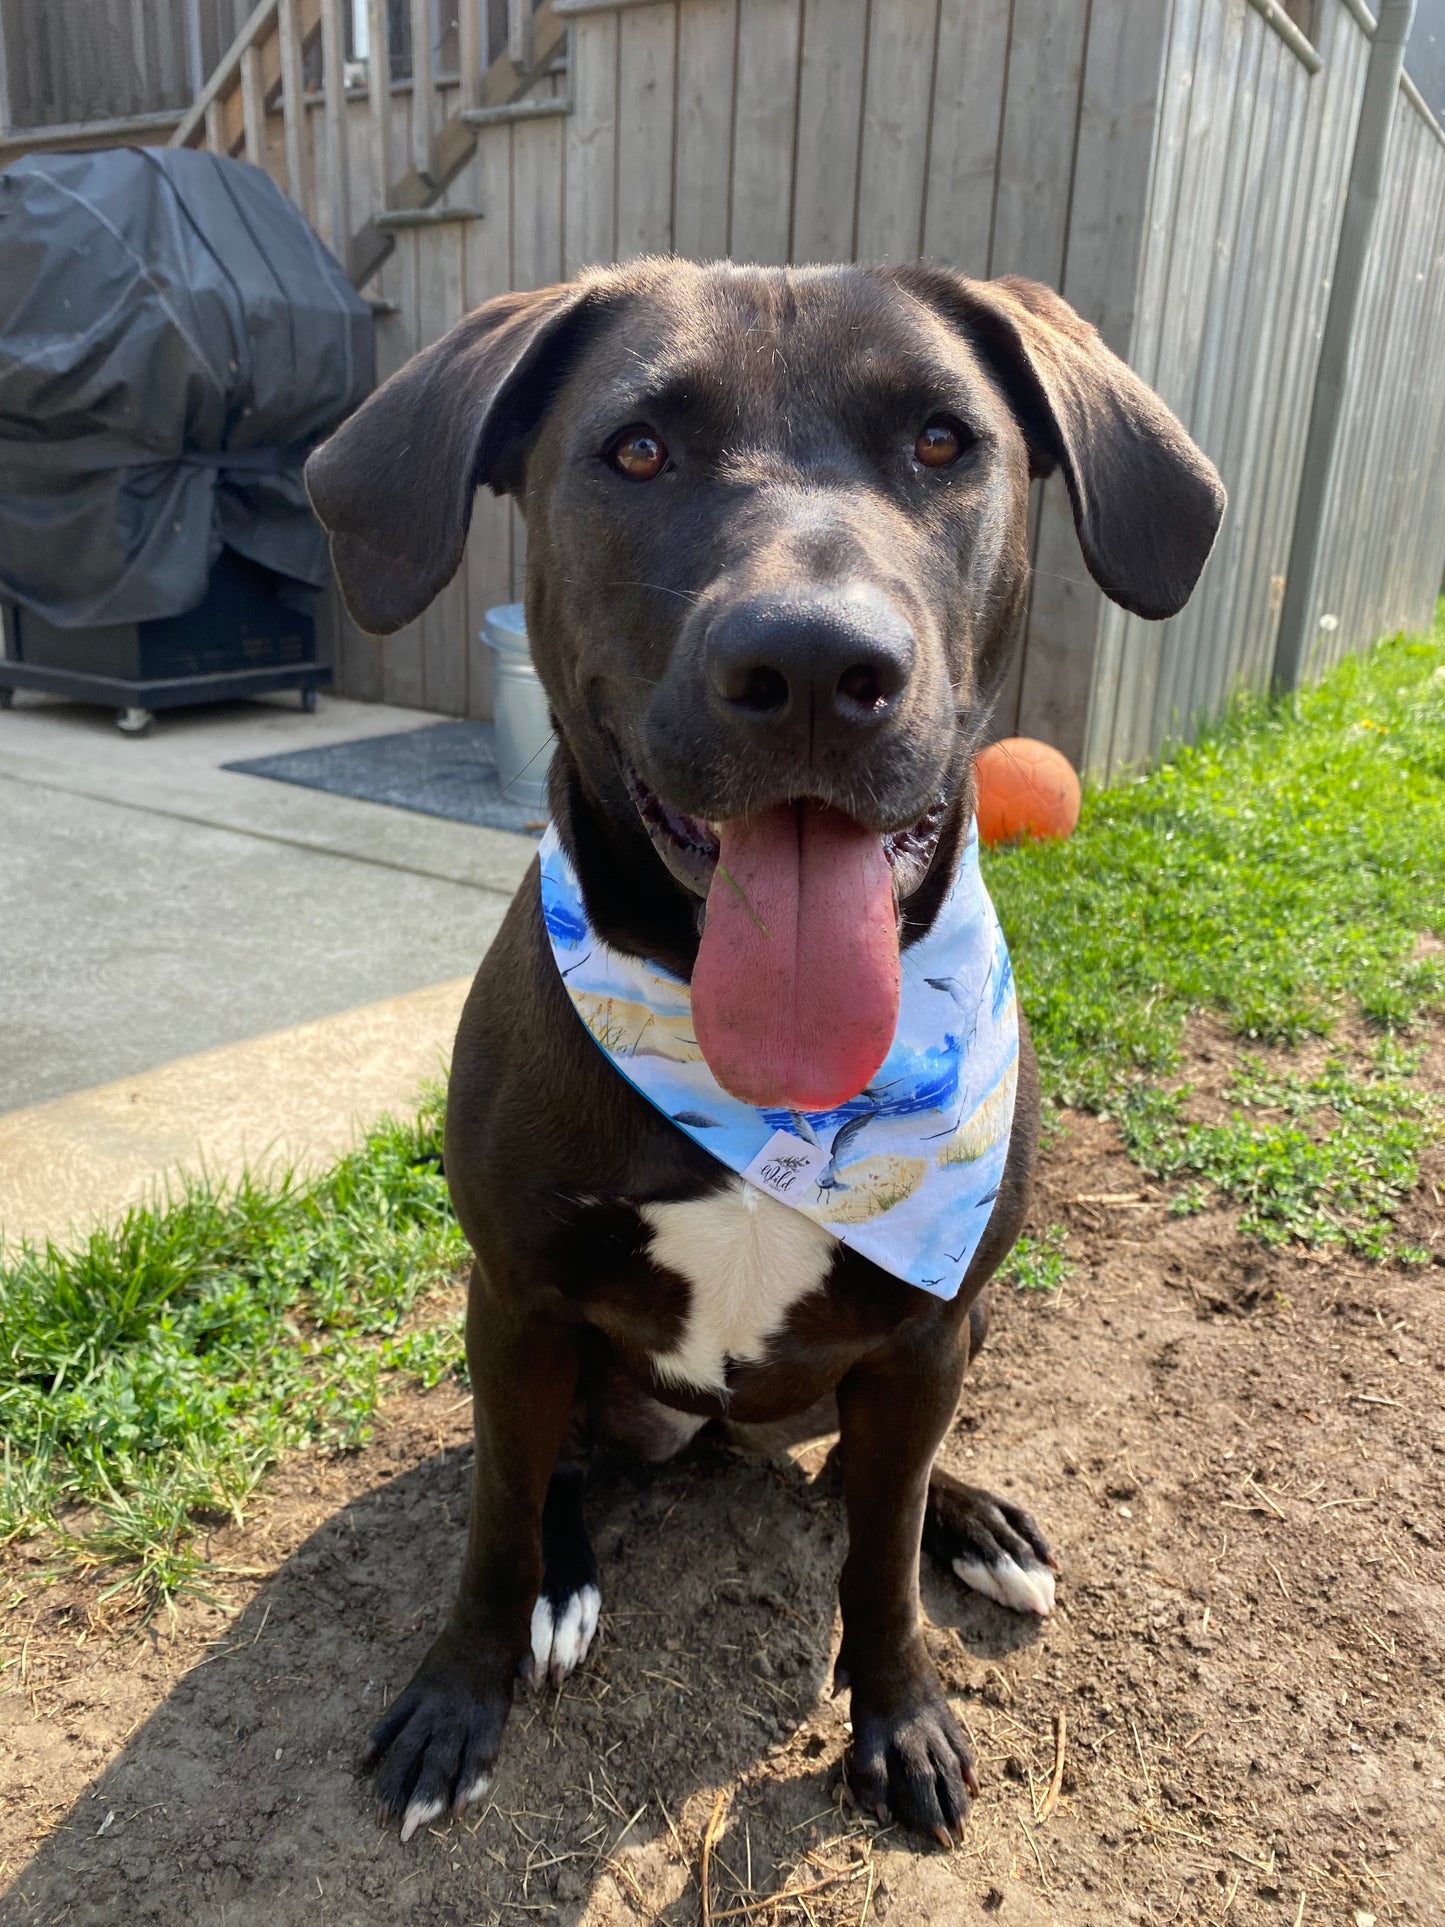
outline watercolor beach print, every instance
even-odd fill
[[[1004,1168],[1013,1112],[1018,1060],[1017,1002],[1008,948],[980,875],[976,832],[967,842],[953,887],[929,935],[903,953],[900,1020],[889,1055],[868,1089],[833,1111],[806,1114],[747,1105],[721,1089],[693,1035],[689,986],[654,963],[622,954],[601,943],[589,924],[574,871],[552,826],[540,848],[542,906],[554,957],[579,1018],[619,1071],[652,1104],[719,1161],[805,1214],[896,1277],[944,1298],[955,1296],[988,1221]]]

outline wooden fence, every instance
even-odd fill
[[[490,129],[439,207],[454,219],[410,234],[376,284],[398,311],[377,324],[387,371],[487,294],[571,274],[584,264],[658,250],[768,262],[925,256],[982,275],[1021,271],[1056,285],[1167,398],[1220,466],[1231,492],[1231,515],[1194,602],[1170,624],[1142,624],[1102,599],[1083,571],[1061,484],[1037,492],[1033,600],[998,726],[1048,738],[1100,775],[1149,759],[1242,687],[1265,687],[1272,667],[1318,353],[1373,23],[1359,0],[1319,0],[1306,19],[1315,38],[1270,0],[1011,0],[662,0],[630,5],[553,0],[571,26],[570,115]],[[1409,85],[1403,89],[1351,388],[1349,428],[1332,503],[1325,619],[1312,669],[1396,626],[1427,622],[1445,559],[1445,143]],[[349,647],[343,678],[358,692],[481,714],[490,700],[484,660],[459,645],[489,601],[521,593],[526,531],[507,507],[482,500],[464,575],[409,636]]]
[[[1439,126],[1413,90],[1405,89],[1391,132],[1382,216],[1371,251],[1362,324],[1356,335],[1346,390],[1346,429],[1327,512],[1323,577],[1316,600],[1314,654],[1307,667],[1315,673],[1379,635],[1425,626],[1440,587],[1445,498],[1445,145]]]
[[[200,95],[254,15],[254,0],[0,0],[0,136],[58,127],[129,126],[148,118],[171,123],[157,137],[163,139]],[[413,37],[424,37],[431,70],[457,84],[466,0],[426,0],[419,10],[408,0],[380,0],[392,80],[411,79]],[[340,8],[338,42],[351,72],[364,71],[369,49],[370,8]],[[302,53],[300,69],[304,89],[321,91],[323,63],[319,32]],[[491,24],[492,41],[506,37],[507,0],[473,0],[476,11]]]
[[[0,0],[0,44],[4,50],[4,86],[0,88],[0,132],[178,116],[189,106],[243,24],[252,0]]]
[[[1374,23],[1359,0],[632,0],[367,0],[365,47],[342,0],[259,0],[174,137],[258,161],[298,202],[375,302],[379,372],[385,376],[481,300],[649,251],[765,262],[932,258],[979,276],[1019,271],[1055,285],[1167,398],[1222,469],[1232,497],[1224,532],[1193,603],[1168,625],[1145,625],[1107,604],[1086,577],[1059,484],[1034,493],[1034,593],[999,727],[1047,737],[1101,775],[1144,760],[1272,670],[1319,350]],[[1353,358],[1311,669],[1397,625],[1427,620],[1445,553],[1445,138],[1407,82],[1402,85]],[[420,622],[383,644],[344,630],[337,673],[345,691],[460,714],[488,714],[491,682],[477,634],[486,607],[522,593],[526,531],[509,505],[481,495],[462,573]]]
[[[1231,493],[1229,516],[1194,601],[1167,625],[1147,625],[1100,601],[1087,689],[1060,661],[1090,624],[1087,610],[1061,626],[1055,703],[1028,721],[1075,746],[1068,719],[1082,718],[1081,760],[1102,773],[1143,761],[1220,709],[1232,689],[1268,686],[1285,586],[1315,371],[1373,23],[1362,5],[1321,0],[1317,46],[1282,38],[1260,12],[1238,0],[1179,0],[1173,11],[1137,311],[1127,356],[1175,408],[1219,466]],[[1319,640],[1311,671],[1395,628],[1428,624],[1445,563],[1445,219],[1445,137],[1408,83],[1397,102],[1387,180],[1349,382],[1349,429],[1332,490]],[[1040,541],[1040,568],[1068,568],[1071,542],[1056,515]],[[1047,636],[1048,577],[1040,576],[1028,639],[1032,667]]]
[[[1086,234],[1104,299],[1096,314],[1114,345],[1127,350],[1152,147],[1162,30],[1142,31],[1136,0],[904,0],[554,0],[545,13],[571,27],[568,67],[477,128],[474,155],[412,225],[393,229],[394,248],[370,284],[383,306],[377,325],[379,373],[388,373],[489,294],[558,280],[587,264],[656,251],[764,262],[933,257],[980,275],[1017,271],[1062,284],[1072,239]],[[348,636],[338,670],[349,692],[453,712],[488,713],[488,664],[474,637],[486,606],[522,593],[526,531],[511,507],[480,496],[463,572],[419,623],[384,643]],[[348,165],[377,193],[375,118],[356,100],[348,107]],[[416,134],[415,104],[398,100],[388,132],[392,152]],[[313,139],[318,205],[327,206],[334,144]],[[1024,714],[1022,674],[1006,699],[1009,722]]]

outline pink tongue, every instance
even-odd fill
[[[899,1007],[899,949],[891,872],[880,838],[833,809],[809,804],[783,806],[721,825],[719,865],[707,898],[706,922],[691,983],[696,1037],[714,1074],[727,1090],[747,1103],[812,1111],[828,1109],[857,1095],[879,1069],[894,1039]]]

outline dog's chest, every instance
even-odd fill
[[[837,1247],[830,1232],[737,1177],[705,1197],[676,1203],[649,1203],[639,1208],[650,1233],[648,1259],[682,1277],[690,1287],[686,1323],[674,1347],[652,1359],[661,1380],[719,1392],[725,1391],[728,1362],[759,1363],[796,1303],[825,1284]]]

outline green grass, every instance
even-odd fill
[[[198,1181],[160,1206],[136,1209],[74,1251],[23,1246],[0,1265],[0,1542],[50,1526],[82,1563],[118,1565],[116,1585],[154,1596],[194,1584],[199,1564],[191,1540],[197,1519],[234,1514],[278,1452],[301,1443],[342,1450],[363,1444],[389,1373],[406,1372],[430,1383],[460,1367],[460,1336],[454,1322],[403,1332],[400,1328],[425,1290],[454,1273],[468,1255],[439,1170],[440,1099],[433,1097],[416,1121],[379,1124],[359,1149],[314,1181],[241,1182],[226,1190]]]
[[[1181,1213],[1222,1198],[1239,1206],[1241,1231],[1269,1243],[1300,1241],[1408,1263],[1426,1256],[1397,1235],[1394,1220],[1439,1122],[1401,1037],[1443,998],[1445,970],[1418,949],[1421,932],[1445,935],[1445,622],[1428,638],[1396,641],[1344,664],[1292,705],[1241,704],[1207,739],[1142,780],[1090,795],[1072,841],[989,853],[986,874],[1010,940],[1049,1099],[1113,1114],[1139,1166],[1173,1185]],[[466,1260],[439,1168],[440,1106],[434,1097],[414,1123],[383,1123],[354,1154],[316,1180],[194,1186],[69,1250],[0,1251],[0,1541],[44,1530],[71,1559],[108,1570],[107,1585],[148,1601],[206,1585],[196,1526],[238,1513],[267,1464],[292,1445],[344,1450],[364,1443],[380,1395],[403,1374],[427,1384],[463,1369],[455,1320],[413,1321],[417,1300]],[[1200,1112],[1179,1074],[1186,1019],[1208,1010],[1247,1042],[1226,1094],[1227,1116]],[[1321,1071],[1279,1070],[1258,1048],[1327,1036],[1343,1016],[1363,1017],[1379,1033],[1372,1055],[1332,1048]],[[1022,1289],[1056,1289],[1071,1269],[1058,1226],[1019,1245],[1002,1274]]]
[[[1067,1256],[1064,1227],[1052,1223],[1040,1234],[1022,1234],[995,1274],[1000,1283],[1008,1283],[1023,1291],[1051,1291],[1059,1289],[1077,1268]]]
[[[1236,1106],[1226,1122],[1193,1122],[1186,1115],[1188,1092],[1137,1084],[1128,1094],[1119,1117],[1125,1143],[1137,1163],[1158,1178],[1190,1177],[1197,1180],[1174,1198],[1176,1216],[1201,1208],[1213,1191],[1243,1206],[1238,1229],[1270,1246],[1296,1241],[1311,1247],[1341,1247],[1378,1261],[1429,1262],[1431,1252],[1394,1234],[1394,1216],[1419,1180],[1419,1154],[1439,1132],[1437,1108],[1408,1075],[1378,1059],[1364,1075],[1353,1074],[1343,1060],[1333,1057],[1315,1078],[1273,1077],[1258,1059],[1247,1058],[1228,1091]]]
[[[1184,1018],[1192,1009],[1211,1009],[1244,1038],[1288,1044],[1328,1032],[1342,1011],[1358,1010],[1381,1027],[1406,1028],[1445,991],[1441,959],[1415,957],[1418,933],[1445,935],[1445,624],[1444,617],[1429,639],[1393,642],[1346,661],[1294,705],[1241,704],[1218,729],[1143,780],[1087,795],[1079,832],[1064,845],[1035,844],[989,854],[985,871],[1010,943],[1047,1090],[1066,1102],[1107,1110],[1133,1078],[1171,1072],[1177,1065]]]
[[[1430,1255],[1394,1233],[1395,1214],[1419,1180],[1419,1155],[1441,1128],[1437,1108],[1413,1080],[1414,1061],[1393,1042],[1445,999],[1443,958],[1421,953],[1421,934],[1445,936],[1445,612],[1429,638],[1396,640],[1341,664],[1315,689],[1284,705],[1242,701],[1221,725],[1143,780],[1086,795],[1079,831],[1067,844],[1032,844],[988,854],[985,874],[1007,933],[1049,1097],[1117,1117],[1127,1148],[1142,1168],[1165,1180],[1187,1180],[1174,1200],[1182,1212],[1221,1197],[1241,1205],[1240,1231],[1265,1242],[1344,1247],[1374,1259],[1416,1262]],[[1361,1018],[1380,1035],[1372,1060],[1335,1055],[1319,1077],[1280,1077],[1247,1056],[1233,1079],[1228,1120],[1194,1118],[1179,1072],[1186,1018],[1207,1010],[1248,1044],[1294,1045],[1333,1033],[1343,1017]]]

